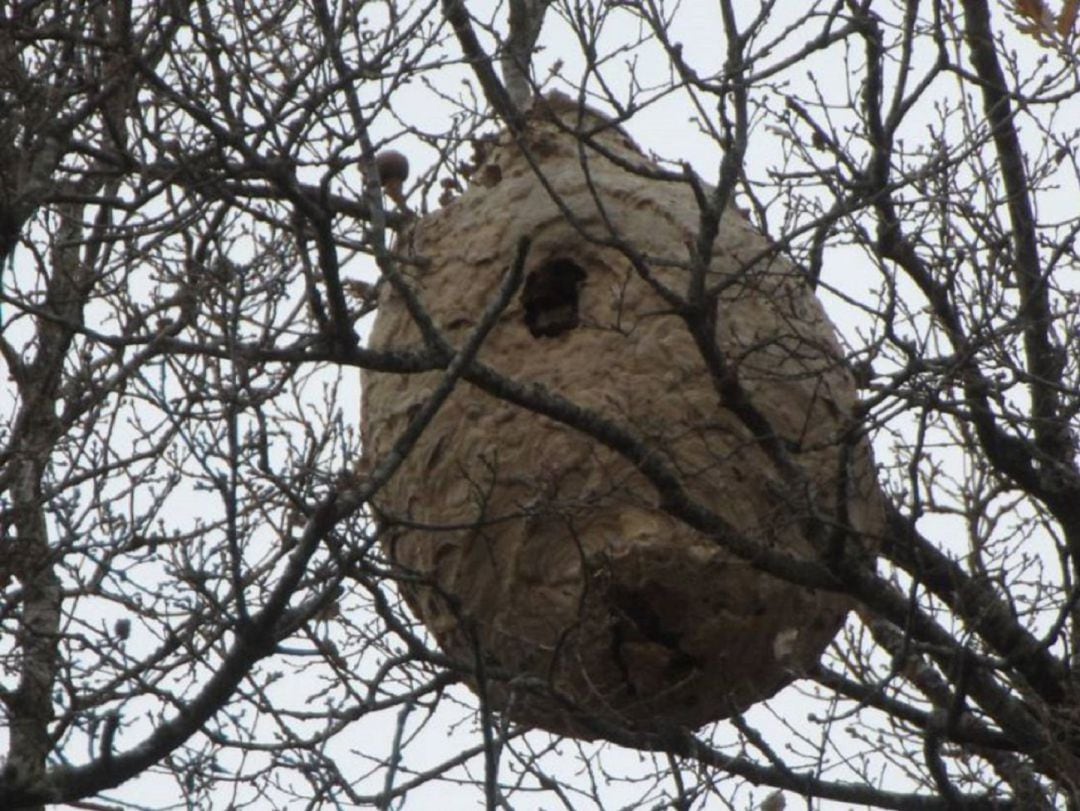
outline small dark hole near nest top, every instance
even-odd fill
[[[585,281],[586,273],[578,264],[569,259],[559,258],[547,262],[526,276],[521,298],[524,309],[524,321],[533,337],[552,337],[560,335],[578,326],[579,322],[578,308],[580,290]]]

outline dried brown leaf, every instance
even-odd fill
[[[1015,7],[1018,14],[1041,24],[1047,18],[1047,10],[1042,0],[1016,0]]]
[[[1080,7],[1080,0],[1066,0],[1057,22],[1057,31],[1060,36],[1065,37],[1074,31],[1076,23],[1078,10]]]

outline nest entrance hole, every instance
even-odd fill
[[[524,309],[524,322],[534,338],[558,336],[578,326],[579,322],[579,295],[586,278],[586,272],[575,262],[564,257],[548,261],[526,276],[521,298]]]

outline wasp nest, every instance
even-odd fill
[[[807,536],[807,501],[817,504],[817,526],[843,519],[860,539],[876,536],[881,518],[869,450],[850,439],[855,392],[831,325],[811,291],[736,210],[725,212],[713,245],[707,285],[719,290],[714,337],[733,380],[791,458],[806,487],[793,489],[746,420],[719,392],[685,323],[652,285],[686,291],[691,246],[698,240],[699,209],[689,185],[649,177],[656,169],[620,130],[560,99],[539,100],[520,143],[506,133],[490,144],[468,191],[446,207],[421,219],[402,240],[401,252],[418,260],[402,269],[417,298],[449,341],[461,346],[500,287],[522,236],[532,239],[523,285],[486,340],[478,359],[514,381],[541,386],[636,434],[680,478],[683,489],[759,545],[807,558],[818,555]],[[662,511],[655,490],[627,459],[568,426],[460,383],[376,501],[389,558],[413,575],[402,588],[413,609],[446,651],[474,670],[480,654],[490,704],[519,722],[585,738],[597,735],[589,717],[649,731],[672,725],[699,727],[771,696],[815,663],[844,621],[849,604],[842,598],[778,580]],[[363,383],[365,453],[380,460],[442,378],[441,373],[402,375],[368,372]],[[370,342],[374,348],[414,348],[422,339],[401,297],[386,285]],[[592,130],[593,149],[569,130],[583,126]]]

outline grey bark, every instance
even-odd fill
[[[533,53],[550,0],[509,0],[509,36],[501,58],[501,65],[504,81],[511,100],[519,110],[527,106],[531,98],[532,92],[531,70]]]

